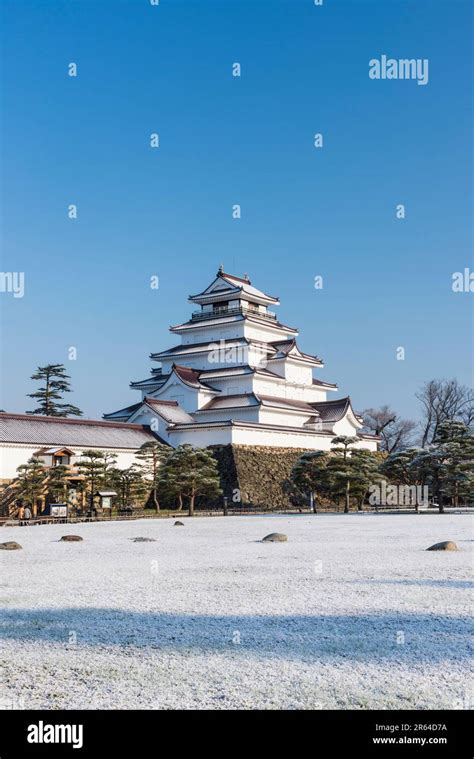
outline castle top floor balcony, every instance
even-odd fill
[[[255,308],[251,308],[242,306],[232,307],[223,306],[221,307],[217,307],[207,311],[203,310],[192,312],[192,321],[197,321],[239,315],[250,316],[272,321],[276,321],[277,318],[275,313],[268,311],[263,312]]]

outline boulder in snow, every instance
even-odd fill
[[[287,535],[286,535],[282,533],[272,533],[265,536],[262,540],[262,542],[286,542],[287,540]]]
[[[175,520],[174,526],[184,526],[184,523],[178,520],[176,522]]]
[[[434,544],[425,550],[432,551],[457,551],[458,548],[455,542],[451,541],[445,541]]]
[[[6,542],[0,543],[0,549],[3,550],[15,550],[22,549],[22,546],[18,543],[14,541],[8,541]]]
[[[81,536],[77,535],[69,534],[71,535],[65,535],[61,537],[60,541],[69,542],[73,542],[82,541],[83,539]]]

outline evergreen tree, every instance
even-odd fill
[[[214,497],[222,493],[216,461],[209,450],[198,448],[194,448],[188,444],[176,447],[163,465],[160,479],[165,493],[175,494],[177,489],[183,497],[189,498],[189,516],[193,516],[196,497],[201,496]]]
[[[383,479],[388,480],[391,484],[408,488],[422,486],[426,484],[426,479],[427,475],[425,466],[421,464],[420,455],[424,450],[417,448],[409,448],[409,449],[393,452],[380,464],[380,473]],[[416,512],[419,508],[418,500],[416,503]]]
[[[106,488],[112,485],[112,474],[115,469],[117,459],[117,455],[113,453],[106,452],[102,452],[102,468],[101,487]]]
[[[118,491],[120,506],[124,508],[134,503],[137,499],[142,500],[146,493],[149,492],[147,482],[144,478],[142,468],[134,464],[125,469],[114,468],[109,471],[109,481],[113,489]]]
[[[46,474],[43,462],[35,457],[31,457],[26,464],[22,465],[17,468],[19,487],[19,491],[24,498],[31,504],[34,517],[36,515],[37,503],[37,499],[43,494]]]
[[[352,487],[360,485],[361,480],[361,476],[357,468],[351,460],[350,450],[350,446],[354,445],[360,441],[356,436],[337,436],[331,440],[333,446],[327,466],[328,474],[331,480],[331,489],[334,494],[344,496],[344,513],[348,513],[350,509],[351,485]]]
[[[471,505],[474,499],[474,436],[466,424],[453,420],[441,423],[438,427],[435,443],[444,455],[444,465],[442,473],[442,490],[446,498],[450,499],[453,506],[458,506],[460,498]]]
[[[464,423],[454,420],[446,420],[438,425],[433,444],[421,451],[413,463],[423,474],[432,491],[434,498],[438,501],[440,513],[444,513],[444,503],[450,501],[455,507],[461,498],[466,499],[468,503],[473,503],[474,483],[474,436]]]
[[[329,458],[329,454],[323,451],[310,451],[303,454],[294,465],[290,475],[290,480],[300,493],[304,494],[312,502],[314,511],[317,511],[317,506],[320,499],[330,497],[330,479],[328,476],[327,466]]]
[[[47,416],[61,417],[74,416],[82,416],[83,412],[77,407],[73,405],[65,403],[58,403],[62,398],[64,393],[71,392],[69,380],[71,378],[66,373],[65,368],[63,364],[54,364],[41,367],[30,377],[34,380],[43,381],[45,384],[38,390],[27,395],[38,401],[38,408],[32,411],[26,412],[29,414],[39,414]]]
[[[110,471],[116,459],[115,455],[106,454],[102,451],[93,449],[88,449],[83,451],[80,459],[77,464],[77,472],[84,477],[84,491],[89,494],[90,508],[93,509],[94,501],[94,494],[99,487],[103,486],[110,475]]]
[[[48,494],[53,500],[53,502],[66,502],[67,500],[68,481],[67,477],[70,471],[68,467],[64,465],[57,465],[48,469],[47,474],[47,486]]]
[[[351,486],[352,495],[356,498],[357,506],[358,510],[361,511],[370,486],[381,482],[383,478],[380,472],[380,467],[384,454],[363,449],[356,449],[351,452],[350,461],[351,467],[356,471],[356,476],[353,480]]]
[[[158,441],[150,441],[143,444],[136,453],[136,457],[141,460],[141,466],[151,481],[153,490],[153,500],[157,513],[160,508],[158,493],[159,485],[159,476],[160,468],[170,455],[172,449],[168,446]]]
[[[420,473],[416,469],[413,463],[420,453],[420,449],[414,448],[393,452],[380,464],[380,473],[393,483],[399,485],[418,485],[421,481]]]

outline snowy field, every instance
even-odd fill
[[[266,709],[473,708],[468,686],[469,674],[471,519],[468,515],[353,515],[260,516],[182,519],[186,526],[175,528],[173,519],[1,529],[0,541],[17,540],[24,550],[1,553],[3,585],[2,656],[4,666],[2,708],[123,708]],[[457,541],[460,552],[425,552],[427,546],[446,539]],[[273,530],[288,534],[288,543],[260,543],[260,539]],[[82,535],[84,542],[57,542],[67,532]],[[137,536],[155,538],[157,542],[131,542]]]

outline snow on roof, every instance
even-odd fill
[[[279,300],[277,297],[269,295],[251,285],[250,279],[244,278],[229,274],[219,270],[216,277],[206,289],[198,294],[189,296],[190,300],[198,299],[206,296],[210,296],[214,294],[225,294],[227,289],[230,293],[237,290],[255,298],[278,304]],[[230,287],[227,288],[220,286],[224,282]]]
[[[62,418],[32,415],[21,415],[0,413],[0,442],[7,443],[20,443],[40,445],[103,448],[124,448],[137,449],[145,442],[158,439],[148,426],[119,422]]]
[[[141,402],[139,402],[107,414],[104,414],[103,417],[106,420],[112,420],[116,419],[119,420],[123,419],[127,419],[141,406]]]
[[[140,388],[147,389],[151,387],[155,387],[157,388],[164,384],[167,379],[168,379],[169,375],[159,375],[157,376],[152,376],[140,381],[131,382],[129,387],[136,388]]]
[[[232,338],[230,339],[220,339],[216,341],[207,341],[189,344],[180,344],[160,352],[151,354],[150,358],[155,360],[176,354],[183,355],[201,352],[206,349],[210,350],[220,346],[222,343],[226,348],[249,343],[248,338]]]
[[[236,394],[215,398],[210,401],[198,411],[194,413],[200,413],[204,411],[211,411],[230,408],[241,408],[261,405],[260,402],[255,394],[252,393],[248,394]]]
[[[65,446],[60,446],[58,447],[53,447],[43,448],[38,451],[38,455],[54,455],[60,452],[66,452],[66,451],[71,454],[74,452],[69,448]]]
[[[146,405],[161,416],[168,422],[174,424],[181,423],[192,422],[193,418],[175,401],[167,401],[146,397],[141,405]]]
[[[276,378],[282,381],[283,377],[267,369],[247,365],[231,366],[221,368],[202,370],[200,374],[202,378],[203,374],[207,380],[236,376],[251,374],[257,374]]]
[[[306,411],[309,413],[314,414],[313,404],[309,404],[303,401],[287,399],[274,396],[260,395],[256,396],[262,401],[262,405],[291,410],[299,410]]]
[[[305,411],[313,415],[315,412],[313,406],[303,401],[293,400],[283,398],[252,393],[247,394],[236,394],[224,396],[220,398],[213,399],[201,408],[200,412],[205,411],[212,411],[229,408],[241,408],[261,405],[280,409]]]
[[[277,352],[275,359],[278,359],[289,355],[294,358],[299,358],[322,364],[322,360],[317,356],[305,353],[301,351],[294,338],[293,339],[281,341],[273,341],[271,344]]]

